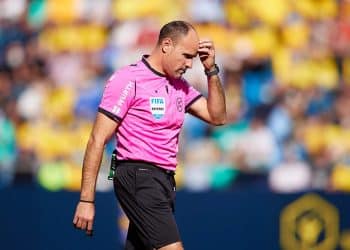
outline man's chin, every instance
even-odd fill
[[[176,73],[178,74],[173,74],[175,75],[171,76],[171,78],[176,79],[180,79],[181,78],[183,74],[181,73]]]
[[[179,78],[183,77],[183,75],[187,72],[182,72],[184,71],[180,72],[177,74],[177,78]]]

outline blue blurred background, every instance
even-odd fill
[[[128,222],[120,210],[113,196],[112,185],[107,179],[110,155],[114,144],[112,139],[106,148],[97,185],[96,237],[89,239],[72,229],[71,222],[75,206],[79,196],[82,160],[86,144],[106,80],[115,69],[140,59],[142,54],[150,52],[155,44],[160,27],[169,20],[182,19],[193,23],[201,37],[209,37],[215,42],[218,63],[226,94],[229,123],[221,127],[213,127],[187,115],[181,135],[178,169],[176,175],[179,190],[177,215],[186,248],[191,249],[326,249],[350,249],[350,194],[350,0],[147,0],[0,0],[0,234],[0,249],[120,249]],[[202,65],[196,60],[192,69],[184,77],[205,95],[207,87]]]

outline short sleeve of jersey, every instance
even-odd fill
[[[105,87],[101,101],[99,107],[99,112],[103,113],[112,119],[119,122],[123,119],[129,109],[132,102],[135,96],[135,81],[131,79],[126,70],[120,70],[122,71],[115,72],[110,78],[107,82]]]
[[[187,112],[190,106],[197,100],[201,97],[202,97],[202,94],[191,85],[185,80],[184,81],[186,88],[185,105],[186,109],[185,107],[186,112]]]

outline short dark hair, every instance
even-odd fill
[[[170,38],[171,40],[175,42],[182,36],[186,36],[188,33],[190,29],[195,30],[193,26],[190,23],[183,21],[176,20],[178,21],[173,21],[166,24],[161,28],[159,35],[157,44],[160,45],[162,41],[166,38]]]

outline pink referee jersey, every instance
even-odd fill
[[[139,62],[122,68],[114,73],[108,81],[98,110],[113,119],[119,123],[119,127],[116,134],[117,143],[116,146],[118,160],[138,160],[152,163],[162,168],[170,170],[175,170],[177,163],[176,157],[178,150],[178,146],[179,134],[184,121],[185,112],[194,101],[201,97],[201,94],[186,82],[183,78],[179,79],[170,79],[153,69],[146,60],[147,56],[144,56]]]

